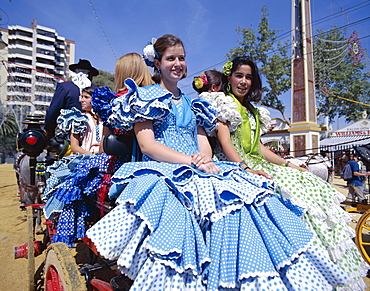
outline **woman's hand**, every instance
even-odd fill
[[[198,168],[203,164],[205,164],[213,161],[212,160],[209,156],[201,152],[198,152],[198,153],[191,155],[191,163],[197,167]]]
[[[269,174],[261,170],[254,170],[246,169],[247,172],[258,175],[262,176],[268,179],[272,179],[269,175]]]
[[[218,174],[220,172],[220,168],[215,164],[214,165],[213,161],[211,161],[207,163],[203,163],[198,167],[197,168],[202,171],[207,173],[214,174]]]
[[[204,172],[214,174],[218,174],[220,170],[220,168],[216,165],[214,164],[212,160],[209,156],[202,152],[199,152],[192,155],[191,156],[191,164],[193,165],[200,170]]]
[[[309,171],[308,167],[304,164],[301,165],[303,166],[298,166],[294,164],[291,162],[289,162],[287,166],[292,168],[306,172],[310,172]]]

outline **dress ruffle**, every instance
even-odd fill
[[[79,155],[81,154],[75,154],[77,155],[72,155],[65,157],[60,160],[55,162],[51,165],[47,167],[47,172],[48,178],[46,182],[46,187],[42,196],[42,199],[45,203],[49,199],[53,192],[55,192],[58,188],[62,186],[66,179],[72,172],[78,163],[89,158],[91,156],[87,154]]]
[[[108,118],[112,113],[112,106],[111,104],[113,99],[117,98],[117,97],[114,92],[111,91],[109,87],[101,87],[103,88],[99,88],[95,89],[92,95],[92,100],[91,105],[93,106],[94,112],[98,114],[101,120],[103,121],[103,125],[107,127],[111,130],[113,130],[110,123],[108,122]]]
[[[115,128],[122,128],[125,130],[131,130],[134,123],[144,121],[148,119],[155,120],[160,120],[167,116],[170,112],[170,101],[172,94],[162,88],[158,85],[153,85],[145,87],[138,87],[132,79],[126,79],[125,84],[128,89],[127,93],[113,100],[112,105],[112,114],[107,121]]]
[[[305,284],[311,284],[306,275],[298,278],[298,274],[302,275],[305,267],[310,269],[316,278],[314,283],[329,290],[334,286],[346,282],[346,274],[327,259],[317,258],[318,252],[312,253],[311,234],[306,228],[304,222],[283,205],[273,190],[273,182],[243,171],[234,163],[220,164],[221,175],[202,173],[185,165],[170,164],[154,162],[126,163],[112,177],[114,184],[110,191],[111,196],[119,195],[116,201],[118,205],[87,232],[87,236],[94,242],[100,254],[109,259],[117,259],[118,268],[135,281],[133,286],[141,287],[141,290],[166,290],[175,275],[180,289],[202,290],[201,283],[207,286],[205,290],[218,290],[222,288],[241,288],[250,284],[264,288],[277,284],[284,290],[290,290],[288,286],[295,285],[299,278]],[[163,278],[163,286],[154,288],[149,279],[156,275]],[[257,185],[263,188],[263,193],[256,194]],[[295,270],[286,275],[290,267]]]
[[[355,244],[352,239],[355,235],[354,231],[348,224],[351,220],[351,216],[340,207],[339,203],[345,199],[345,197],[322,179],[309,172],[303,172],[287,167],[272,164],[260,158],[253,155],[244,155],[239,152],[241,157],[252,170],[262,170],[268,173],[274,180],[276,184],[276,191],[286,199],[289,199],[293,204],[298,205],[305,209],[305,214],[303,218],[307,225],[314,235],[314,243],[322,249],[329,256],[332,261],[348,273],[350,278],[349,285],[339,290],[361,290],[357,286],[365,286],[362,277],[366,276],[367,271],[369,267],[363,260]],[[234,146],[238,148],[240,144],[233,142]]]
[[[186,165],[171,164],[149,161],[147,162],[129,163],[125,164],[113,175],[112,179],[113,185],[110,190],[109,194],[112,199],[119,196],[116,203],[122,203],[121,200],[131,199],[135,199],[135,195],[142,195],[140,191],[135,191],[132,187],[132,192],[124,191],[128,197],[121,193],[125,186],[125,184],[138,177],[154,174],[162,178],[186,208],[193,211],[203,219],[206,218],[215,221],[233,211],[242,207],[244,203],[252,203],[256,205],[261,205],[270,196],[274,194],[274,185],[272,181],[267,179],[263,179],[259,176],[241,170],[236,163],[223,163],[217,165],[222,169],[219,175],[205,173]],[[212,191],[199,191],[202,189],[212,189]],[[137,185],[133,181],[131,185]]]
[[[69,133],[78,134],[82,135],[87,129],[88,119],[88,117],[79,110],[77,108],[73,107],[72,109],[62,109],[60,115],[57,120],[58,126],[64,133]]]
[[[214,131],[217,126],[216,117],[217,119],[217,110],[212,107],[210,103],[205,100],[201,99],[193,99],[191,105],[192,110],[194,111],[197,119],[197,125],[203,127],[207,133]]]
[[[236,111],[237,105],[233,101],[233,100],[230,96],[226,96],[223,92],[204,92],[200,94],[199,98],[202,98],[208,101],[218,112],[217,119],[222,122],[227,124],[231,132],[235,131],[238,126],[242,122],[242,118],[239,112]]]
[[[270,129],[271,119],[269,110],[263,107],[256,107],[259,113],[260,123],[260,127],[261,135],[267,133]]]
[[[132,188],[136,186],[137,199],[120,197],[118,205],[87,232],[88,237],[93,241],[102,255],[112,259],[118,259],[120,270],[131,269],[135,265],[138,272],[144,262],[137,251],[142,243],[145,248],[145,256],[155,257],[157,261],[169,266],[180,273],[200,274],[209,260],[207,248],[204,243],[203,236],[194,218],[189,211],[185,209],[169,188],[165,181],[156,175],[150,174],[140,178],[133,185],[122,191],[122,196],[130,196]],[[138,274],[132,270],[127,273],[133,278]],[[125,221],[125,227],[120,227],[122,221]],[[110,240],[111,236],[119,238],[115,240]],[[163,241],[163,236],[167,236],[167,242]],[[166,235],[171,229],[171,236]]]

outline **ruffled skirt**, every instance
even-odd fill
[[[330,258],[335,263],[348,273],[351,279],[349,285],[341,290],[362,290],[367,289],[362,277],[366,276],[369,267],[360,254],[357,247],[352,239],[355,235],[354,231],[349,225],[351,218],[350,214],[346,213],[340,206],[340,202],[345,201],[345,196],[340,193],[332,186],[318,177],[308,172],[301,172],[291,168],[275,165],[254,156],[245,156],[243,158],[251,169],[265,171],[270,174],[276,184],[276,191],[284,197],[293,203],[306,209],[304,219],[311,232],[314,234],[314,243],[326,251]]]
[[[274,193],[274,183],[262,177],[242,171],[232,163],[220,163],[221,173],[217,175],[207,174],[185,165],[150,162],[124,164],[115,174],[112,179],[114,183],[110,191],[111,197],[117,197],[116,207],[87,231],[87,236],[93,241],[101,255],[109,259],[116,259],[120,270],[134,280],[131,290],[221,290],[225,288],[232,290],[300,290],[304,286],[311,290],[332,290],[333,286],[339,286],[347,284],[347,275],[324,255],[322,250],[312,245],[312,235],[301,218],[304,209],[293,205]]]

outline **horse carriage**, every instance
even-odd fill
[[[103,290],[129,290],[132,282],[129,278],[123,275],[117,270],[115,261],[102,259],[91,241],[86,237],[76,240],[74,245],[71,249],[65,243],[53,241],[59,216],[51,220],[47,220],[43,223],[45,230],[41,229],[41,216],[44,205],[40,199],[46,185],[45,166],[51,164],[63,155],[66,145],[64,140],[55,140],[52,146],[47,146],[46,136],[42,128],[43,124],[40,117],[30,117],[26,122],[26,129],[18,136],[18,147],[24,151],[15,167],[18,176],[21,201],[21,207],[27,210],[28,224],[28,241],[23,245],[15,248],[15,258],[28,258],[29,290]],[[356,204],[357,210],[365,212],[358,223],[356,231],[356,242],[365,260],[370,263],[369,256],[366,249],[370,244],[366,239],[370,234],[370,206]],[[325,180],[331,182],[333,170],[330,164],[320,156],[309,156],[290,161],[300,165],[303,163],[314,173]],[[104,140],[104,150],[113,157],[124,156],[127,162],[132,154],[132,139],[120,139],[114,134]],[[86,223],[90,226],[111,210],[115,205],[114,201],[107,198],[103,200],[92,197],[86,197],[86,201],[94,210],[95,215]],[[42,254],[46,257],[41,265],[36,271],[35,264],[35,257]],[[36,234],[43,232],[43,241],[36,241]],[[109,177],[112,173],[108,167],[107,172],[99,174]]]
[[[15,259],[24,258],[28,259],[29,290],[99,290],[103,291],[114,290],[129,290],[131,283],[129,279],[116,270],[116,262],[102,259],[91,242],[85,237],[76,241],[75,247],[70,248],[63,242],[53,242],[53,237],[56,233],[56,226],[58,222],[58,216],[51,220],[41,218],[45,204],[41,200],[46,183],[45,167],[58,160],[66,151],[66,144],[64,139],[53,139],[47,146],[47,140],[44,132],[42,118],[38,116],[29,116],[25,122],[26,126],[23,132],[19,134],[17,141],[18,148],[22,150],[14,166],[17,177],[20,195],[21,209],[26,210],[28,225],[28,241],[23,245],[15,247]],[[132,139],[121,139],[114,135],[106,139],[111,143],[104,148],[111,153],[127,158],[131,151]],[[85,200],[93,208],[95,213],[108,213],[113,207],[115,202],[108,199],[99,202],[95,197],[90,197]],[[36,270],[34,258],[42,254],[46,257],[40,267]],[[91,225],[99,219],[99,215],[95,215],[89,223]],[[36,235],[43,233],[43,240],[36,240]],[[109,176],[113,173],[99,173]]]

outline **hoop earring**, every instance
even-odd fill
[[[228,92],[232,91],[231,90],[231,85],[229,81],[226,88],[227,93]]]
[[[159,76],[161,75],[160,67],[158,67],[156,71],[156,75]]]

